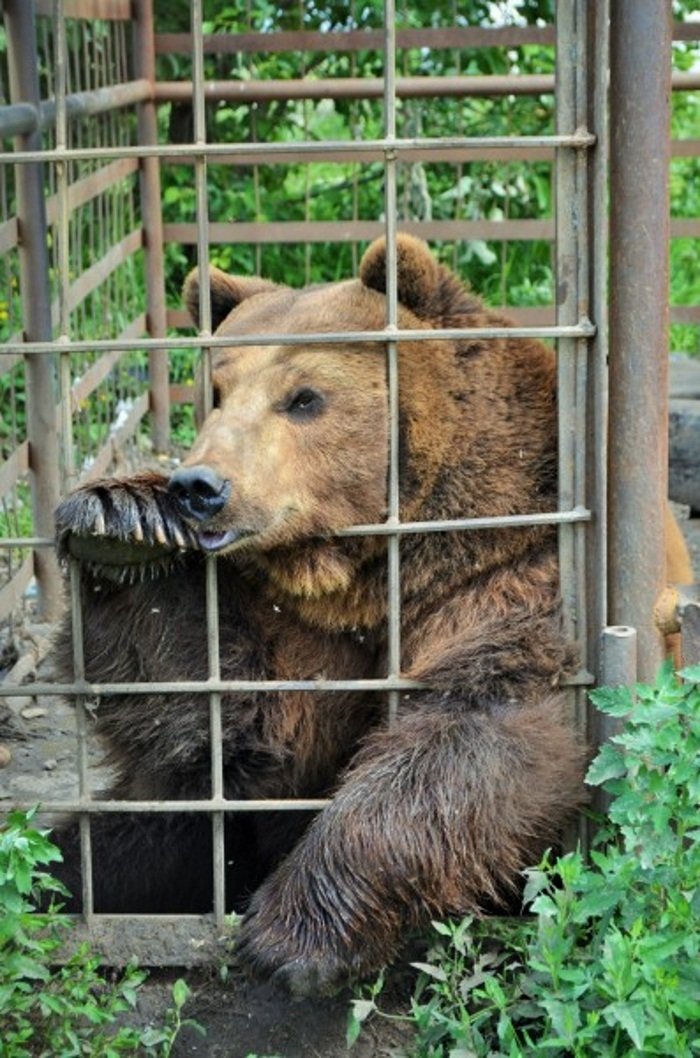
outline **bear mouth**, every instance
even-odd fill
[[[198,542],[203,551],[210,553],[217,552],[251,535],[253,531],[247,530],[231,529],[220,531],[209,531],[199,529],[196,534]]]

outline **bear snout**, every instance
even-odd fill
[[[203,465],[183,466],[173,473],[168,484],[168,490],[179,506],[184,516],[202,522],[212,519],[225,505],[230,495],[231,489],[230,481],[221,477],[213,468]]]

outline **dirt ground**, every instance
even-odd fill
[[[190,1029],[183,1029],[173,1053],[174,1058],[195,1055],[205,1058],[340,1058],[347,1053],[345,1039],[350,993],[331,999],[290,1001],[269,985],[250,983],[232,971],[224,981],[214,967],[211,971],[156,971],[142,991],[137,1016],[141,1024],[160,1023],[170,1003],[170,987],[177,976],[184,976],[193,992],[184,1013],[206,1028],[205,1038]],[[0,812],[18,802],[61,800],[76,795],[74,717],[71,709],[59,700],[31,696],[31,680],[51,678],[46,656],[50,641],[50,628],[29,622],[21,636],[19,662],[9,656],[0,652],[0,680],[7,674],[13,682],[27,680],[27,698],[0,700]],[[352,1052],[357,1058],[395,1058],[406,1053],[407,1029],[400,1021],[375,1018],[368,1024]],[[390,979],[383,1008],[391,1012],[407,1010],[411,979],[405,972]],[[677,509],[693,555],[696,572],[700,573],[700,519],[688,520],[687,509]],[[93,760],[96,788],[105,783],[96,749]]]

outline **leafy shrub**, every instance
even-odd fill
[[[27,1058],[37,1055],[53,1058],[112,1058],[130,1053],[168,1058],[181,1027],[194,1022],[183,1022],[181,1012],[190,992],[183,980],[176,981],[172,990],[173,1007],[166,1013],[164,1026],[138,1029],[116,1022],[135,1007],[139,989],[147,975],[130,964],[117,979],[109,979],[101,972],[99,959],[82,944],[64,965],[52,965],[70,927],[70,918],[59,910],[65,888],[43,868],[62,857],[48,837],[48,832],[32,826],[35,811],[10,813],[0,829],[0,1041],[2,1058]],[[48,907],[46,911],[38,911],[38,904]]]
[[[686,1058],[700,1054],[700,665],[681,672],[681,682],[665,667],[656,685],[596,690],[591,696],[598,709],[625,722],[622,731],[603,746],[588,773],[588,782],[603,787],[612,797],[607,824],[599,832],[588,862],[579,851],[545,861],[527,874],[525,900],[532,917],[520,920],[491,920],[433,924],[440,938],[424,963],[414,964],[421,972],[409,1015],[415,1029],[413,1058],[515,1058],[537,1054],[583,1058],[624,1058],[658,1055]],[[361,1021],[376,1011],[381,981],[352,1004],[348,1041],[356,1039]]]

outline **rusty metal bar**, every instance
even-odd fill
[[[344,221],[281,221],[271,225],[266,221],[216,222],[210,225],[210,242],[242,244],[248,242],[275,244],[279,243],[371,241],[386,230],[386,223],[379,221],[349,219]],[[546,219],[505,220],[501,221],[473,220],[412,221],[403,219],[396,224],[397,230],[415,234],[427,240],[487,239],[495,241],[530,240],[551,240],[554,234],[554,221]],[[185,223],[168,223],[163,226],[164,241],[182,244],[196,243],[196,224]]]
[[[106,379],[116,365],[125,356],[124,351],[113,351],[105,354],[87,369],[71,387],[70,400],[71,410],[76,411],[82,401],[87,399],[90,394]],[[145,327],[145,317],[143,314],[138,317],[122,332],[121,337],[132,337],[137,338],[143,331]]]
[[[663,657],[663,642],[653,623],[653,607],[665,584],[664,510],[667,485],[668,262],[669,216],[668,199],[671,44],[671,6],[664,0],[611,0],[611,105],[610,404],[609,516],[610,616],[612,623],[636,627],[638,637],[638,671],[641,679],[652,680]]]
[[[19,604],[25,592],[31,581],[34,571],[33,555],[27,555],[22,564],[12,577],[0,590],[0,620],[3,620],[12,613]],[[31,541],[23,541],[16,546],[31,546]],[[4,696],[4,685],[0,686]],[[27,689],[25,684],[25,693]]]
[[[133,157],[151,157],[171,158],[179,161],[184,151],[194,158],[226,156],[232,153],[230,144],[212,143],[194,143],[185,145],[166,144],[130,146],[126,145],[98,148],[75,148],[61,155],[51,150],[42,151],[24,150],[13,152],[0,152],[0,163],[28,164],[38,161],[53,161],[60,157],[76,160],[103,160]],[[437,148],[444,150],[478,149],[555,148],[568,146],[578,149],[586,149],[594,145],[595,137],[584,129],[564,136],[552,135],[473,137],[428,137],[413,139],[396,139],[391,146],[396,151],[410,156],[411,152]],[[369,150],[385,150],[388,145],[386,139],[360,141],[330,140],[324,142],[323,149],[327,160],[329,155],[351,156]],[[275,152],[281,159],[290,154],[299,155],[318,154],[319,142],[289,141],[275,144]],[[236,152],[240,158],[250,158],[252,162],[260,155],[270,154],[270,147],[267,143],[247,142],[236,145]]]
[[[382,50],[385,42],[383,30],[360,29],[356,30],[328,32],[311,30],[206,34],[203,38],[203,50],[205,54],[226,54],[243,52],[266,53],[277,53],[289,51],[342,52],[365,50]],[[463,26],[426,27],[418,29],[397,29],[396,34],[396,48],[437,48],[516,47],[526,43],[554,44],[553,25],[520,27],[516,26],[489,27]],[[191,50],[191,35],[186,33],[160,33],[155,36],[155,49],[157,54],[189,54]]]
[[[20,287],[24,324],[24,335],[28,341],[50,342],[52,337],[50,306],[49,261],[46,240],[46,221],[43,168],[41,164],[41,142],[37,133],[18,138],[18,148],[36,154],[35,161],[17,171],[17,215],[21,234],[20,255]],[[59,467],[58,452],[56,352],[43,358],[26,357],[27,401],[27,436],[30,448],[30,477],[35,530],[37,535],[48,536],[53,532],[53,511],[59,499]],[[38,106],[39,98],[34,12],[32,0],[7,0],[3,7],[9,47],[10,90],[12,99]],[[41,612],[46,620],[56,620],[61,609],[62,583],[55,556],[39,550],[34,557]]]
[[[363,50],[381,50],[383,46],[382,30],[363,29],[352,31],[316,31],[312,30],[206,34],[203,39],[204,54],[225,54],[245,52],[264,53],[278,53],[287,51],[348,52]],[[555,38],[554,25],[485,27],[453,25],[415,29],[398,29],[396,33],[397,48],[447,48],[451,49],[489,47],[513,48],[528,44],[553,45]],[[188,54],[191,50],[191,36],[185,33],[162,33],[155,36],[155,54]],[[676,22],[673,26],[673,41],[700,39],[700,24],[692,22]],[[511,79],[515,82],[521,79],[519,75],[512,75]]]
[[[156,338],[165,338],[167,333],[166,314],[164,249],[160,165],[158,157],[142,157],[139,170],[141,211],[145,259],[147,328],[150,335]],[[152,92],[155,81],[155,57],[153,47],[154,24],[152,0],[134,0],[133,9],[134,54],[137,75],[148,85],[148,94],[139,102],[137,127],[138,143],[152,145],[158,143],[157,114]],[[169,371],[168,355],[165,348],[153,348],[148,353],[149,384],[151,408],[151,434],[154,452],[163,453],[168,450],[170,431]]]
[[[106,190],[119,183],[133,173],[138,172],[138,159],[126,159],[111,163],[70,184],[68,191],[69,210],[73,211],[96,198]],[[50,224],[56,220],[58,204],[55,195],[46,199],[47,220]]]
[[[131,5],[130,0],[65,0],[63,12],[63,18],[97,20],[117,20],[121,21],[129,19],[131,14]],[[37,15],[50,15],[52,0],[36,0]]]

